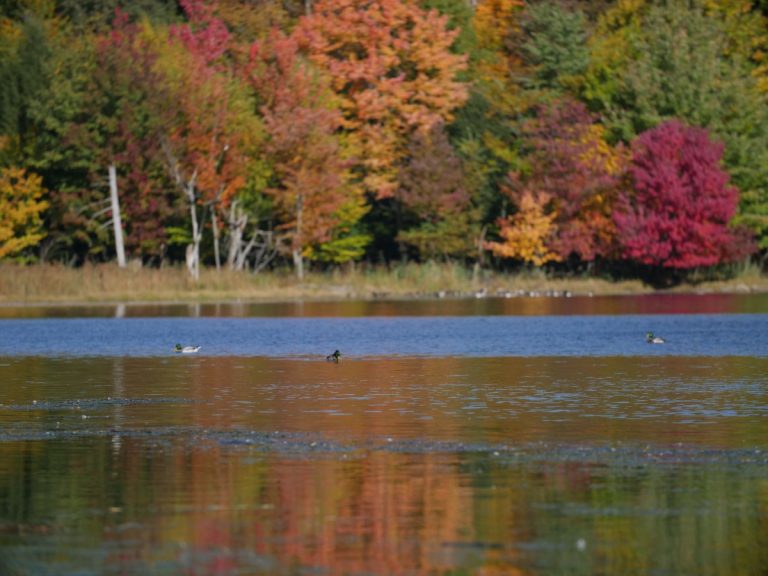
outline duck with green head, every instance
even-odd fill
[[[663,344],[667,341],[664,338],[657,336],[654,335],[653,332],[647,332],[646,335],[646,342],[650,344]]]

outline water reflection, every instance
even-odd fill
[[[288,432],[321,433],[330,438],[348,440],[374,437],[415,438],[438,441],[530,442],[558,440],[576,443],[626,441],[665,443],[681,441],[719,447],[768,446],[765,421],[768,414],[768,358],[687,358],[683,357],[595,358],[422,358],[343,361],[339,364],[283,359],[226,357],[172,357],[164,358],[4,358],[0,364],[0,426],[108,427],[114,430],[189,425],[210,429],[278,430]]]
[[[25,443],[22,449],[6,454],[0,467],[0,507],[4,521],[0,528],[0,566],[4,573],[195,574],[250,573],[289,574],[319,571],[343,574],[536,573],[631,574],[636,573],[757,574],[766,566],[768,530],[763,520],[768,504],[768,490],[763,475],[744,467],[709,465],[686,467],[497,462],[486,454],[357,453],[345,459],[338,457],[291,458],[214,445],[180,446],[129,439],[118,453],[111,451],[107,440],[82,443]]]
[[[768,428],[768,358],[603,357],[585,358],[426,358],[343,361],[341,365],[260,357],[162,358],[0,358],[0,572],[4,574],[293,574],[319,571],[337,574],[639,574],[759,574],[768,566]]]
[[[652,314],[736,314],[768,313],[768,293],[726,294],[660,294],[609,296],[481,298],[446,299],[430,298],[407,300],[302,301],[290,302],[234,302],[159,304],[122,303],[105,305],[0,306],[0,318],[153,317],[325,317],[506,315],[523,316],[559,315]]]

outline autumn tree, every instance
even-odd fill
[[[250,154],[258,145],[261,129],[248,94],[237,80],[237,76],[228,59],[231,35],[222,21],[215,16],[215,5],[201,0],[182,0],[182,5],[189,19],[189,23],[172,27],[167,38],[160,29],[154,32],[154,45],[159,54],[158,65],[166,90],[166,101],[156,100],[156,110],[163,114],[159,131],[159,137],[169,175],[186,203],[191,231],[187,252],[187,264],[194,279],[199,278],[201,256],[200,251],[204,228],[209,217],[213,235],[216,266],[220,266],[219,231],[219,213],[227,208],[232,198],[245,184]]]
[[[636,134],[654,127],[668,119],[679,119],[689,124],[704,127],[725,144],[724,163],[742,194],[740,216],[758,235],[762,247],[768,246],[768,96],[759,90],[752,56],[735,30],[740,29],[731,21],[741,22],[747,14],[728,16],[732,11],[725,6],[727,0],[705,3],[676,0],[670,2],[646,6],[629,21],[632,31],[625,49],[613,48],[632,57],[626,66],[612,71],[611,82],[615,86],[604,96],[600,110],[612,135],[628,141]]]
[[[397,164],[404,155],[411,134],[452,118],[452,111],[466,99],[466,88],[456,77],[465,66],[465,57],[451,52],[451,46],[458,32],[446,30],[448,18],[433,11],[425,11],[410,0],[320,0],[313,5],[312,14],[301,19],[293,34],[299,45],[316,65],[330,75],[333,90],[342,97],[343,128],[349,133],[359,159],[358,167],[367,190],[379,198],[391,197],[396,189]]]
[[[477,56],[470,61],[472,67],[470,72],[474,81],[472,89],[477,90],[491,103],[507,113],[518,111],[528,105],[520,102],[522,95],[515,83],[524,67],[516,40],[520,39],[522,32],[522,19],[524,4],[521,0],[484,0],[476,5],[472,26],[478,41]]]
[[[72,146],[82,147],[90,152],[90,188],[107,204],[104,188],[109,167],[115,172],[121,215],[126,231],[126,248],[132,256],[140,258],[162,258],[168,241],[167,224],[169,218],[176,214],[172,195],[168,193],[158,136],[159,117],[157,104],[166,95],[164,79],[157,69],[158,55],[148,40],[145,27],[130,20],[128,13],[118,11],[109,30],[94,39],[94,55],[88,88],[88,95],[65,140]],[[88,192],[82,191],[81,196],[88,198]]]
[[[354,226],[365,211],[362,189],[352,183],[347,154],[338,135],[343,119],[335,105],[335,97],[329,86],[328,79],[299,54],[297,41],[274,29],[267,41],[254,43],[251,48],[248,78],[258,94],[267,137],[264,157],[272,169],[273,179],[267,191],[274,201],[298,277],[303,278],[304,258],[325,259],[337,262],[359,257],[367,240],[366,236],[355,233]]]
[[[0,171],[0,259],[15,255],[27,248],[37,245],[45,235],[42,225],[41,213],[47,208],[48,203],[42,199],[44,192],[41,177],[32,173],[27,174],[24,169],[14,168],[5,168]]]
[[[526,190],[519,195],[517,213],[502,219],[498,221],[500,241],[485,242],[484,247],[498,257],[519,260],[534,266],[541,266],[552,261],[559,261],[561,257],[549,247],[554,238],[556,213],[549,208],[551,198],[545,193],[536,194]]]
[[[467,102],[456,113],[456,119],[448,127],[452,142],[462,160],[467,188],[481,221],[487,223],[493,222],[502,214],[506,214],[508,201],[506,195],[499,193],[500,187],[509,172],[520,169],[519,138],[519,121],[536,102],[538,95],[529,89],[534,73],[526,63],[522,50],[524,40],[523,23],[526,17],[527,5],[520,0],[484,0],[477,3],[471,25],[477,40],[475,50],[470,54],[467,75],[471,80]]]
[[[478,228],[475,216],[470,206],[470,198],[465,186],[462,162],[453,149],[442,125],[437,124],[428,132],[415,134],[408,149],[408,160],[401,170],[399,176],[399,186],[396,197],[401,204],[400,231],[397,238],[400,243],[415,247],[423,260],[442,257],[464,257],[472,253],[478,241]]]
[[[729,227],[738,205],[738,190],[729,184],[729,175],[720,167],[724,145],[711,141],[706,130],[671,120],[641,134],[633,143],[630,169],[631,187],[620,193],[613,216],[617,226],[622,230],[619,240],[622,257],[643,265],[682,270],[734,261],[744,258],[752,249],[748,235],[744,230]]]
[[[545,214],[554,213],[554,233],[548,245],[560,261],[575,257],[582,262],[590,262],[599,257],[610,256],[615,232],[611,215],[612,207],[624,166],[624,155],[621,147],[614,149],[606,143],[602,128],[579,102],[566,100],[539,109],[537,117],[524,126],[523,133],[529,152],[526,157],[527,169],[510,174],[508,192],[516,206],[520,207],[525,194],[532,195],[545,210]],[[540,200],[545,198],[549,200],[544,206]]]

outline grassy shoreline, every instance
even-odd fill
[[[0,265],[0,305],[83,304],[122,302],[156,303],[233,301],[284,302],[301,300],[402,299],[441,297],[607,295],[653,294],[660,292],[638,280],[614,281],[591,277],[551,278],[540,272],[509,274],[485,271],[473,276],[472,271],[455,264],[402,264],[389,268],[337,270],[325,273],[308,273],[301,283],[289,270],[257,274],[203,269],[199,283],[195,283],[183,268],[119,268],[113,264],[90,265],[78,268],[55,265],[30,266]],[[731,293],[768,292],[768,278],[752,270],[731,280],[685,284],[663,292],[684,293]]]

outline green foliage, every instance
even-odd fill
[[[182,246],[188,246],[192,241],[192,235],[190,230],[186,227],[170,226],[166,228],[167,238],[169,245]]]
[[[420,0],[419,5],[426,10],[435,10],[442,15],[448,16],[449,20],[447,30],[458,30],[458,34],[453,44],[452,51],[458,54],[467,54],[470,60],[477,59],[479,55],[478,41],[476,33],[472,25],[473,9],[466,0]]]
[[[668,119],[679,118],[692,125],[708,128],[716,138],[725,143],[724,161],[736,185],[744,194],[741,212],[747,222],[753,223],[766,209],[768,202],[768,98],[759,92],[747,62],[737,54],[725,53],[728,41],[722,21],[687,2],[674,1],[651,9],[644,22],[642,34],[635,46],[638,58],[629,65],[623,79],[622,96],[607,112],[615,133],[626,137],[651,128]]]
[[[589,53],[586,43],[585,19],[580,11],[569,11],[553,1],[530,5],[523,25],[524,43],[522,47],[525,62],[533,69],[534,75],[532,81],[535,86],[558,91],[566,90],[573,86],[577,77],[584,73],[589,63]]]
[[[108,25],[114,17],[117,9],[124,12],[135,18],[146,17],[155,22],[172,22],[178,20],[181,14],[178,4],[175,0],[56,0],[56,13],[74,24],[77,28],[100,27]]]
[[[372,239],[370,235],[353,230],[346,232],[340,230],[334,233],[335,237],[328,241],[317,246],[309,247],[306,255],[311,260],[339,264],[351,261],[358,260],[365,252],[366,248]]]
[[[610,111],[614,108],[620,108],[627,103],[622,101],[622,80],[630,63],[637,57],[636,46],[642,30],[642,20],[646,11],[645,0],[620,0],[599,16],[588,42],[590,53],[589,65],[582,79],[579,89],[580,95],[591,109],[602,112],[610,117]],[[632,137],[633,133],[622,133],[618,135],[628,140]]]
[[[13,152],[19,160],[27,154],[26,147],[31,145],[34,140],[34,127],[30,117],[30,103],[48,88],[53,72],[51,64],[52,53],[46,29],[46,23],[38,16],[32,13],[25,13],[23,20],[0,28],[0,97],[0,133],[10,139],[14,147]]]
[[[476,249],[474,243],[476,237],[475,224],[471,215],[465,212],[461,212],[448,215],[443,219],[434,222],[428,221],[423,223],[417,228],[400,232],[398,236],[398,240],[415,248],[420,256],[422,261],[444,259],[453,257],[466,258],[473,255]]]

